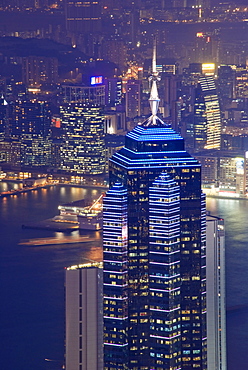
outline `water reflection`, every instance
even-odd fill
[[[68,237],[74,239],[84,236],[94,236],[94,241],[87,243],[62,244],[49,246],[19,246],[20,240],[51,237],[59,240],[65,237],[65,233],[49,231],[22,229],[21,225],[50,218],[58,214],[58,205],[85,198],[93,200],[99,197],[102,191],[97,189],[81,188],[72,188],[68,186],[49,187],[46,191],[40,189],[35,192],[24,193],[14,197],[0,198],[0,233],[1,237],[0,260],[0,293],[1,299],[0,312],[3,325],[0,348],[1,366],[4,370],[25,369],[44,370],[44,358],[54,358],[63,361],[64,351],[64,267],[87,262],[91,260],[102,261],[101,232],[74,231]],[[227,308],[237,307],[236,311],[228,311],[227,317],[228,331],[227,335],[228,347],[228,370],[246,369],[248,361],[247,345],[248,341],[248,309],[239,309],[239,306],[248,304],[248,286],[247,282],[248,270],[248,201],[244,200],[220,199],[207,198],[207,208],[211,213],[225,219],[226,235],[226,260]],[[5,186],[9,191],[13,184],[0,182],[0,192]],[[20,348],[15,350],[13,355],[13,348]]]

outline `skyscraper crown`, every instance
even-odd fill
[[[158,75],[158,73],[156,69],[156,38],[154,41],[153,53],[152,64],[152,75],[150,78],[152,82],[152,84],[149,101],[150,103],[151,113],[152,113],[150,117],[142,123],[140,124],[144,127],[153,126],[165,126],[165,123],[158,117],[157,116],[158,109],[160,100],[158,94],[157,83],[160,79]]]

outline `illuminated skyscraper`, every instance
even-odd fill
[[[66,369],[73,370],[102,370],[103,366],[102,361],[102,263],[87,263],[87,264],[72,266],[66,269],[66,281],[65,285],[66,293]]]
[[[158,104],[156,62],[154,56],[153,61],[153,79],[150,100],[152,115],[144,122],[126,135],[125,146],[110,159],[109,169],[110,179],[110,188],[103,202],[104,283],[104,369],[149,370],[206,369],[206,302],[205,277],[205,198],[201,191],[201,171],[199,163],[185,151],[183,138],[157,117]]]
[[[51,160],[51,104],[47,102],[37,101],[38,100],[22,101],[9,102],[8,111],[8,136],[12,139],[19,140],[22,147],[22,165],[32,166],[49,165]]]
[[[101,107],[92,105],[89,106],[81,104],[65,104],[60,107],[63,134],[62,135],[63,141],[61,149],[61,164],[60,169],[68,171],[83,174],[100,174],[104,172],[105,166],[104,124],[104,115]]]
[[[215,82],[211,76],[200,77],[198,87],[196,90],[196,95],[194,109],[194,130],[195,150],[210,149],[220,149],[221,145],[221,118],[219,100],[216,90]]]

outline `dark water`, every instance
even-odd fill
[[[7,370],[32,370],[61,369],[64,353],[64,267],[84,262],[88,259],[101,260],[101,243],[98,239],[94,243],[61,245],[38,247],[30,247],[18,245],[21,240],[41,237],[54,236],[60,238],[64,234],[45,231],[21,229],[21,225],[29,222],[42,220],[53,216],[58,213],[56,208],[59,204],[83,198],[97,198],[101,191],[93,189],[72,188],[65,186],[58,186],[12,197],[0,199],[0,369]],[[227,315],[228,370],[241,370],[248,368],[248,353],[247,349],[248,337],[248,210],[248,201],[209,199],[206,206],[213,214],[225,218],[226,228],[226,264],[227,286],[227,305],[229,309]],[[5,190],[6,184],[0,182],[0,191]],[[79,232],[73,232],[71,238],[77,236]],[[93,235],[86,232],[82,235]],[[45,361],[49,359],[54,361]]]
[[[226,240],[226,293],[227,315],[227,354],[228,370],[242,370],[248,369],[248,200],[214,199],[210,197],[207,201],[207,209],[214,215],[225,218]]]
[[[37,247],[18,246],[20,240],[40,237],[53,236],[62,237],[63,233],[56,233],[39,230],[22,230],[21,225],[28,222],[41,220],[58,214],[57,208],[59,204],[88,197],[96,199],[101,192],[97,190],[89,190],[78,188],[70,188],[65,186],[51,188],[47,190],[40,190],[12,197],[0,199],[0,348],[0,369],[7,370],[29,370],[60,369],[63,363],[64,345],[64,267],[74,264],[83,263],[88,259],[101,260],[101,244],[99,240],[92,243],[62,245]],[[55,361],[45,361],[46,357]],[[77,230],[72,236],[78,235]],[[5,185],[0,183],[0,187]]]

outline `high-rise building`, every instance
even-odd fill
[[[228,65],[220,65],[218,68],[218,89],[221,106],[222,109],[225,108],[228,102],[230,106],[230,103],[235,96],[235,70],[232,66]]]
[[[207,366],[207,370],[227,370],[226,353],[226,316],[225,293],[225,241],[224,220],[220,218],[209,215],[206,216],[206,258],[207,298],[207,355],[208,353]]]
[[[51,116],[52,116],[50,103],[36,100],[31,100],[21,101],[19,100],[8,104],[8,126],[7,131],[10,138],[20,141],[22,150],[22,165],[33,166],[50,165],[51,155]]]
[[[39,86],[43,84],[54,84],[58,83],[58,59],[53,57],[47,57],[29,56],[22,58],[22,80],[25,85],[34,87]]]
[[[6,164],[9,166],[15,167],[16,168],[20,168],[21,164],[21,158],[22,160],[21,153],[21,145],[22,147],[21,141],[8,139],[9,140],[0,141],[0,165],[2,166]]]
[[[91,80],[98,78],[98,84],[94,83],[90,86],[74,85],[62,85],[60,90],[61,92],[61,97],[64,103],[74,103],[87,104],[93,105],[104,106],[106,102],[106,88],[103,82],[103,76],[99,76],[97,77],[92,77]]]
[[[8,108],[7,110],[8,104],[3,95],[0,98],[0,140],[4,140],[6,137],[7,132],[8,112]]]
[[[106,78],[104,82],[105,82],[106,92],[106,105],[111,106],[117,106],[121,105],[122,101],[122,82],[121,78],[113,77],[115,78]]]
[[[236,97],[239,98],[245,98],[243,97],[247,96],[248,86],[248,67],[245,65],[237,65],[235,69],[235,74],[236,82],[235,80],[236,93]]]
[[[14,102],[9,103],[9,124],[10,136],[14,138],[18,138],[25,134],[35,135],[39,135],[46,139],[50,135],[51,123],[51,104],[47,102],[40,101],[33,99],[35,100],[27,100],[23,101],[19,100]]]
[[[66,299],[66,369],[73,370],[102,370],[103,366],[102,359],[103,357],[102,350],[102,263],[95,262],[81,265],[72,266],[66,269],[66,281],[65,285]]]
[[[97,0],[84,1],[72,0],[65,0],[66,8],[66,21],[67,31],[74,34],[80,34],[95,33],[100,32],[101,28],[101,9],[100,2]]]
[[[136,80],[132,79],[134,80],[128,80],[126,86],[126,116],[129,118],[133,118],[141,115],[141,82],[140,80]]]
[[[194,130],[195,150],[198,151],[204,149],[221,149],[221,115],[220,110],[219,99],[216,90],[215,82],[211,76],[200,77],[198,87],[196,90],[196,94],[194,108]]]
[[[200,164],[184,150],[184,139],[157,117],[157,113],[159,101],[156,83],[156,61],[153,59],[153,77],[150,100],[152,115],[126,135],[125,146],[109,160],[110,189],[103,201],[104,286],[104,369],[132,370],[169,369],[206,369],[206,302],[205,221],[205,198],[201,190],[201,171]]]
[[[101,107],[92,105],[73,104],[65,104],[60,107],[61,120],[62,124],[62,136],[63,142],[61,148],[61,164],[60,168],[67,171],[84,174],[100,174],[104,172],[105,168],[105,155],[104,132],[104,123],[105,117]]]
[[[111,38],[104,41],[102,45],[102,49],[101,53],[103,58],[117,64],[121,71],[123,71],[127,65],[127,59],[128,61],[127,52],[127,47],[125,43],[122,39],[116,38]]]

